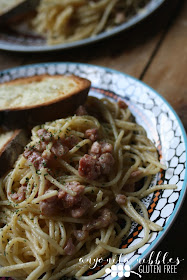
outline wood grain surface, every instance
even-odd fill
[[[187,68],[187,1],[185,1],[183,5],[177,14],[172,20],[170,24],[169,28],[166,32],[162,43],[151,62],[150,66],[143,77],[143,81],[148,84],[155,89],[165,97],[177,112],[183,122],[183,124],[187,130],[187,74],[186,76]]]
[[[16,66],[35,63],[56,61],[60,62],[65,61],[81,62],[109,67],[129,74],[145,82],[165,97],[166,99],[173,107],[179,115],[187,131],[187,32],[187,1],[178,0],[166,0],[162,6],[152,15],[141,23],[127,31],[105,40],[94,44],[69,50],[55,52],[30,54],[22,53],[12,53],[4,51],[0,51],[0,70]],[[187,245],[185,232],[187,223],[186,213],[187,209],[187,201],[185,201],[181,210],[177,218],[169,232],[156,249],[156,252],[169,252],[170,256],[174,258],[178,257],[185,260],[179,266],[177,274],[143,274],[142,279],[145,280],[180,280],[187,280]],[[138,279],[138,276],[132,275],[130,279]]]

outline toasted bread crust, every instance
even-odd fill
[[[28,139],[27,132],[24,130],[15,130],[13,134],[7,141],[0,149],[0,176],[1,176],[12,167],[14,163],[18,157],[23,151],[24,147],[28,142],[29,141]]]
[[[29,109],[45,106],[49,106],[51,104],[59,102],[77,94],[82,91],[85,92],[86,90],[88,91],[91,85],[91,83],[89,80],[73,75],[51,75],[46,74],[42,75],[34,76],[30,77],[20,78],[7,82],[3,83],[5,85],[17,85],[21,83],[22,84],[30,84],[34,82],[40,82],[46,78],[50,78],[61,79],[65,76],[70,78],[77,83],[77,88],[67,95],[67,94],[59,96],[59,97],[54,99],[47,102],[42,102],[42,104],[38,104],[25,106],[24,107],[22,106],[14,108],[6,108],[6,111],[15,111]],[[0,111],[5,111],[5,110],[0,108]],[[0,86],[1,88],[1,83]]]
[[[34,125],[64,117],[74,113],[78,106],[85,103],[89,89],[90,89],[91,84],[89,80],[72,75],[68,75],[69,78],[76,82],[77,86],[74,90],[68,94],[62,95],[58,98],[39,104],[18,107],[14,108],[4,109],[0,109],[0,114],[3,120],[3,124],[10,129],[20,128],[25,127],[30,127]],[[39,82],[46,78],[51,77],[57,79],[61,79],[65,75],[56,75],[52,76],[48,75],[40,75],[26,78],[22,78],[10,81],[3,84],[13,85],[20,84],[20,82],[23,84],[28,84],[34,82]]]

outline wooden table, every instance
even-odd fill
[[[187,37],[187,1],[166,0],[163,6],[155,13],[143,22],[127,32],[122,33],[112,38],[87,46],[69,50],[52,53],[35,54],[15,53],[0,51],[0,70],[16,66],[34,63],[56,61],[67,61],[82,62],[109,67],[129,74],[143,81],[152,87],[166,98],[177,112],[181,119],[186,130],[187,130]],[[187,223],[185,212],[187,205],[187,201],[185,201],[178,217],[167,235],[157,248],[156,251],[169,252],[169,255],[174,258],[178,257],[185,260],[178,266],[178,274],[143,274],[142,279],[146,280],[153,279],[158,279],[162,280],[166,279],[173,280],[179,279],[183,280],[187,279],[187,246],[185,230]],[[131,275],[131,279],[138,279],[138,276]]]

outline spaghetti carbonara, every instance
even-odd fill
[[[34,30],[46,38],[48,44],[55,44],[71,42],[92,36],[121,24],[126,21],[133,15],[141,11],[149,0],[78,0],[42,0],[37,9],[37,14],[32,23]]]
[[[127,254],[142,246],[148,241],[151,231],[159,231],[163,228],[149,220],[147,210],[141,199],[156,190],[166,188],[175,188],[175,186],[162,185],[149,187],[153,175],[159,172],[161,168],[166,168],[158,160],[157,150],[153,144],[147,137],[144,129],[134,122],[133,118],[126,104],[121,99],[117,103],[104,99],[99,100],[94,97],[89,97],[85,106],[79,107],[75,115],[67,118],[54,121],[33,128],[31,141],[26,147],[24,152],[18,159],[13,169],[0,180],[0,266],[0,276],[10,276],[20,279],[34,280],[38,279],[47,280],[59,279],[63,276],[75,277],[79,279],[96,279],[104,274],[106,268],[111,266],[110,262],[93,275],[84,276],[90,265],[87,260],[93,260],[101,256],[105,259],[112,251],[113,259],[117,259],[118,254]],[[138,244],[124,249],[119,247],[123,238],[128,235],[132,220],[143,226],[144,232],[144,238]]]

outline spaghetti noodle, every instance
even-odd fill
[[[89,97],[85,107],[80,107],[74,116],[58,120],[34,127],[32,131],[32,139],[18,159],[13,170],[0,179],[0,266],[0,276],[11,276],[21,279],[33,280],[37,279],[48,280],[59,279],[63,276],[75,277],[79,279],[96,279],[104,274],[106,268],[111,266],[111,262],[107,264],[93,275],[84,276],[90,265],[89,260],[93,261],[98,257],[106,258],[111,251],[113,260],[117,259],[117,254],[127,254],[142,246],[148,241],[151,231],[159,231],[163,228],[149,220],[147,209],[140,199],[159,189],[176,188],[176,186],[170,185],[154,186],[149,188],[153,175],[159,172],[160,168],[166,169],[158,160],[157,150],[151,141],[147,138],[145,130],[133,121],[133,117],[125,103],[120,100],[117,104],[106,99],[99,100],[94,97]],[[121,250],[120,245],[123,239],[128,236],[132,220],[143,226],[144,232],[144,237],[139,243]]]
[[[99,0],[95,1],[91,0],[57,0],[53,1],[49,0],[42,0],[37,10],[37,14],[32,23],[34,30],[46,38],[48,44],[53,44],[66,43],[90,37],[121,24],[126,21],[133,15],[141,11],[141,10],[149,0],[113,0]]]

